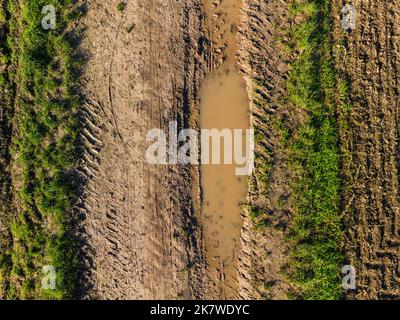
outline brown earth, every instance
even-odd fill
[[[204,294],[203,286],[206,281],[201,232],[194,215],[196,209],[192,199],[193,192],[198,196],[198,168],[178,166],[156,166],[147,164],[145,157],[147,147],[146,136],[149,129],[158,128],[168,131],[169,121],[177,120],[180,128],[197,127],[198,111],[198,90],[207,68],[207,43],[204,37],[204,16],[199,1],[163,1],[159,0],[137,1],[126,1],[126,7],[121,13],[117,9],[118,1],[86,1],[87,13],[79,25],[84,31],[81,49],[87,53],[88,57],[82,80],[82,89],[87,101],[83,114],[86,120],[83,141],[86,146],[85,160],[82,166],[82,174],[88,179],[85,195],[80,206],[84,216],[81,231],[87,243],[82,253],[86,264],[82,277],[82,298],[123,299],[155,299],[202,298]]]
[[[285,101],[286,80],[289,69],[288,64],[294,59],[294,55],[286,50],[287,38],[287,31],[293,23],[288,12],[288,5],[282,1],[261,1],[245,0],[242,17],[243,21],[240,31],[240,60],[252,98],[251,109],[251,121],[255,131],[256,153],[256,170],[250,182],[249,204],[252,208],[263,211],[262,221],[251,220],[249,211],[244,218],[244,226],[242,232],[242,252],[239,263],[240,272],[239,277],[241,299],[286,299],[291,289],[284,273],[288,257],[287,241],[285,240],[293,213],[292,202],[293,183],[296,178],[288,166],[288,151],[283,139],[283,127],[294,133],[302,122],[304,115]],[[256,228],[259,223],[268,224],[268,227]]]
[[[231,53],[232,48],[224,34],[230,28],[218,1],[204,3],[196,0],[181,2],[159,0],[138,4],[128,0],[124,12],[117,12],[116,1],[107,1],[101,4],[96,1],[87,2],[86,14],[77,27],[84,33],[81,48],[87,55],[87,64],[83,73],[82,90],[87,102],[82,112],[86,124],[82,140],[85,146],[85,160],[82,165],[82,174],[87,181],[85,194],[78,208],[83,215],[79,236],[84,246],[81,254],[84,264],[81,276],[82,298],[130,299],[225,298],[224,275],[214,272],[206,259],[203,234],[196,217],[201,213],[200,171],[198,167],[148,165],[144,158],[148,144],[145,140],[148,130],[159,127],[167,132],[169,121],[177,120],[180,128],[199,128],[199,88],[206,73],[218,68]],[[234,25],[229,32],[236,32]]]
[[[357,291],[348,291],[346,297],[350,299],[396,299],[400,298],[399,247],[400,242],[399,215],[399,84],[400,8],[396,1],[353,1],[357,11],[357,29],[346,33],[341,26],[341,10],[347,1],[334,1],[332,14],[334,26],[335,63],[342,81],[346,80],[350,85],[349,96],[346,101],[351,107],[351,111],[339,108],[340,142],[343,159],[343,215],[346,233],[344,250],[347,254],[348,263],[356,268]],[[287,66],[293,58],[286,49],[285,32],[293,22],[287,15],[287,5],[281,1],[258,2],[248,0],[245,5],[241,47],[242,64],[248,81],[249,91],[253,93],[252,113],[257,145],[257,170],[251,185],[250,200],[251,207],[267,209],[268,221],[273,227],[264,229],[258,233],[254,233],[254,223],[247,214],[245,218],[242,239],[244,251],[241,258],[240,286],[242,298],[285,298],[292,291],[284,274],[288,253],[284,237],[294,211],[291,206],[291,182],[296,180],[287,164],[288,156],[280,140],[282,119],[290,133],[294,133],[305,115],[295,113],[290,104],[283,105]],[[265,172],[272,172],[266,180]],[[268,164],[264,168],[261,163]]]
[[[400,298],[400,283],[399,260],[400,253],[399,186],[399,138],[400,128],[399,99],[400,55],[400,9],[398,1],[388,1],[374,0],[364,1],[353,1],[357,14],[356,30],[348,33],[341,28],[340,19],[340,11],[346,1],[334,1],[333,12],[337,63],[341,77],[350,83],[349,97],[350,111],[340,110],[340,140],[343,157],[343,177],[344,181],[343,202],[343,214],[346,227],[346,249],[349,263],[357,269],[357,291],[348,293],[348,298],[357,299],[387,299]]]

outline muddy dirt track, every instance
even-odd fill
[[[260,161],[273,163],[271,181],[268,191],[256,185],[250,194],[250,200],[274,213],[274,226],[288,226],[292,208],[278,209],[281,197],[289,198],[291,193],[290,181],[295,179],[287,168],[287,151],[279,149],[278,132],[273,124],[276,118],[285,117],[295,126],[300,122],[298,111],[281,104],[285,91],[285,77],[290,59],[278,42],[279,37],[283,37],[290,22],[287,5],[280,1],[261,2],[244,0],[237,39],[239,47],[237,52],[228,52],[234,45],[225,42],[225,32],[232,32],[225,15],[221,13],[219,0],[207,6],[211,18],[207,19],[202,3],[194,1],[179,3],[168,1],[150,1],[139,5],[130,2],[123,13],[115,12],[115,3],[111,1],[101,4],[94,1],[87,3],[87,14],[81,23],[86,30],[82,47],[89,55],[84,75],[83,90],[87,98],[85,114],[88,126],[87,157],[83,171],[89,179],[86,196],[82,205],[86,216],[82,229],[88,243],[83,254],[86,258],[87,269],[81,280],[86,297],[115,298],[226,298],[221,283],[225,276],[208,267],[201,229],[196,227],[194,213],[199,212],[200,198],[192,204],[192,194],[199,198],[199,169],[188,170],[182,167],[155,167],[144,164],[145,147],[143,139],[150,128],[167,128],[170,120],[178,120],[181,126],[197,127],[199,118],[199,87],[206,73],[218,68],[227,56],[237,56],[250,93],[254,91],[253,79],[267,82],[268,86],[253,98],[266,101],[266,108],[261,109],[253,106],[252,120],[256,129],[261,131],[265,138],[258,153]],[[289,286],[281,272],[287,260],[285,229],[268,228],[261,232],[255,232],[253,223],[245,215],[237,270],[239,287],[237,298],[286,298]],[[190,239],[185,238],[185,227],[188,223],[192,232]],[[265,148],[276,151],[272,154],[265,154]]]
[[[218,2],[207,4],[208,16],[200,1],[148,1],[144,3],[128,3],[123,13],[115,11],[115,0],[102,3],[87,1],[86,6],[87,13],[78,26],[84,30],[81,48],[87,55],[87,64],[83,74],[82,89],[86,102],[82,112],[86,125],[82,139],[86,149],[82,172],[87,181],[86,192],[78,208],[84,215],[80,233],[84,246],[81,254],[84,260],[81,284],[83,298],[160,299],[227,298],[225,278],[229,276],[236,281],[237,269],[233,260],[231,275],[226,275],[222,268],[212,268],[207,261],[203,233],[199,224],[200,204],[200,167],[147,165],[144,157],[148,146],[145,138],[149,129],[162,128],[167,134],[169,121],[178,121],[178,130],[185,128],[199,128],[199,90],[206,73],[216,69],[228,54],[235,60],[235,52],[226,52],[232,49],[234,39],[237,25],[230,25]],[[229,298],[237,297],[237,293],[230,293]],[[225,32],[230,34],[229,38],[224,36]]]
[[[356,29],[350,32],[344,31],[341,24],[341,10],[347,1],[334,1],[332,7],[332,20],[334,24],[333,41],[335,64],[339,77],[349,83],[349,95],[347,103],[351,106],[351,110],[338,108],[340,128],[340,145],[342,156],[342,213],[345,230],[344,251],[347,257],[345,263],[355,267],[357,289],[344,294],[350,299],[396,299],[400,298],[399,247],[399,127],[400,9],[398,1],[353,1],[356,11]],[[271,164],[271,174],[268,188],[264,191],[256,177],[250,187],[250,199],[253,204],[267,209],[271,216],[273,228],[267,229],[262,235],[254,233],[250,219],[246,216],[242,235],[244,252],[240,261],[241,296],[245,298],[287,298],[287,294],[295,289],[289,285],[283,271],[287,266],[288,249],[284,237],[287,233],[295,211],[292,206],[292,182],[296,179],[287,165],[288,153],[278,145],[279,132],[273,124],[275,119],[285,119],[293,132],[304,120],[305,114],[292,109],[290,104],[281,105],[288,67],[295,57],[286,52],[282,46],[285,41],[286,30],[295,23],[288,15],[287,5],[281,1],[246,1],[241,44],[243,63],[248,78],[265,81],[267,90],[260,91],[253,82],[249,82],[249,90],[257,91],[253,98],[252,121],[256,129],[261,130],[267,139],[259,143],[258,157],[262,162]],[[258,97],[267,102],[268,108],[260,108]],[[284,209],[280,208],[279,201],[283,197],[287,203]]]

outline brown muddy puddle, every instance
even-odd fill
[[[242,224],[242,206],[246,201],[248,188],[247,183],[247,176],[237,176],[235,170],[238,165],[206,165],[202,164],[201,168],[202,202],[202,222],[204,233],[207,258],[211,273],[218,277],[217,283],[220,296],[229,299],[237,299],[237,260],[240,247],[240,239]],[[219,6],[212,5],[219,1],[205,1],[204,5],[210,21],[210,29],[213,33],[211,36],[217,46],[226,46],[224,52],[226,59],[222,65],[206,77],[200,93],[201,100],[200,109],[200,124],[202,129],[249,129],[249,104],[245,81],[239,73],[236,58],[236,32],[239,21],[240,0],[223,0]],[[220,27],[221,21],[225,21]],[[220,26],[218,30],[216,26]]]

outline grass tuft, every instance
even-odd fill
[[[119,12],[123,12],[124,11],[126,7],[126,3],[122,1],[123,2],[118,3],[117,8],[117,9]]]

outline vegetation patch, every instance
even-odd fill
[[[339,299],[342,294],[340,272],[344,258],[341,250],[343,235],[343,228],[339,210],[341,182],[340,177],[340,155],[338,145],[338,128],[335,99],[336,91],[336,76],[333,64],[331,31],[332,25],[330,15],[332,2],[325,0],[310,0],[306,1],[293,1],[291,8],[293,16],[303,16],[303,22],[294,26],[289,32],[294,48],[299,52],[298,57],[291,67],[287,84],[288,101],[298,108],[307,111],[309,118],[306,124],[300,129],[292,146],[292,165],[299,176],[295,189],[295,204],[296,212],[289,239],[291,250],[289,275],[291,280],[300,290],[300,295],[295,298],[312,299]]]
[[[72,209],[78,190],[73,177],[79,156],[77,142],[79,131],[77,112],[79,101],[74,85],[78,78],[79,62],[68,39],[67,25],[72,15],[73,0],[9,0],[5,11],[8,16],[7,22],[7,49],[10,53],[10,66],[7,71],[7,79],[15,85],[16,93],[12,108],[14,109],[13,126],[13,137],[11,152],[13,165],[12,174],[15,197],[13,211],[9,220],[12,242],[11,249],[2,258],[1,271],[7,281],[4,290],[4,297],[10,299],[62,299],[72,297],[75,288],[77,263],[75,248],[71,237]],[[45,16],[42,12],[43,7],[52,5],[56,12],[56,28],[47,30],[42,27],[42,21]],[[56,272],[55,288],[50,289],[42,284],[47,265],[54,267]]]
[[[6,20],[7,22],[6,0],[0,1],[0,98],[0,188],[0,298],[4,297],[7,283],[7,276],[10,269],[10,262],[9,255],[12,243],[8,225],[10,220],[11,204],[12,200],[11,195],[10,162],[10,152],[9,148],[12,134],[11,121],[13,110],[14,87],[9,78],[8,71],[10,67],[10,53],[6,45],[8,32]]]

